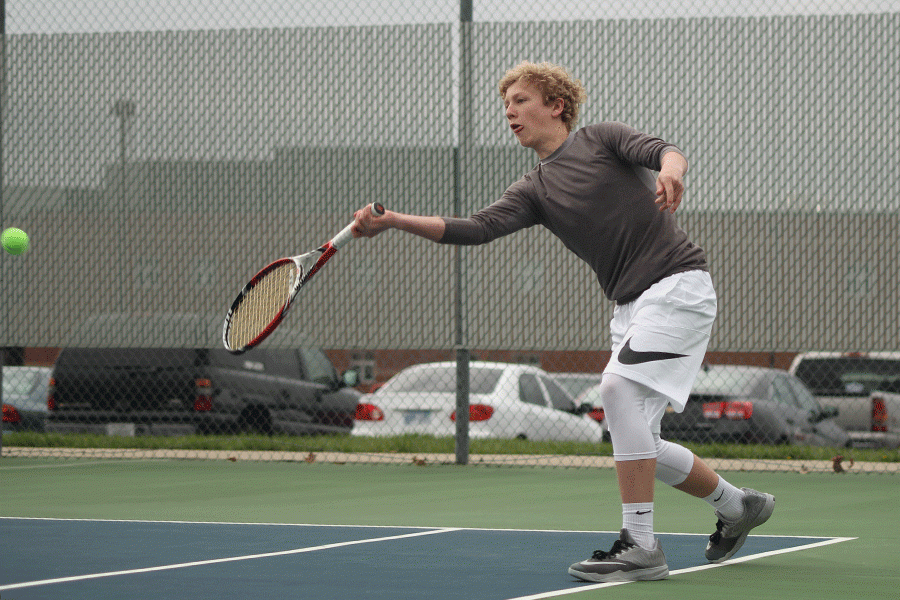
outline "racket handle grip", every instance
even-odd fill
[[[350,223],[332,239],[331,244],[335,249],[339,249],[344,246],[353,239],[352,228],[354,223]],[[385,214],[385,209],[383,205],[376,202],[371,205],[371,210],[373,215],[378,216]]]

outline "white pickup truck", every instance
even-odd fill
[[[807,352],[796,356],[789,370],[809,388],[823,406],[833,406],[840,411],[835,421],[849,432],[854,447],[900,447],[900,352],[857,352],[851,353],[829,352]]]

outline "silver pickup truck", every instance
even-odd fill
[[[900,447],[900,352],[806,352],[796,356],[789,370],[809,388],[823,406],[832,406],[840,410],[835,422],[847,430],[855,447]]]

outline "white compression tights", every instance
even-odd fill
[[[615,461],[656,459],[656,479],[672,487],[684,482],[693,467],[694,455],[690,450],[660,438],[660,423],[668,403],[667,399],[648,387],[615,374],[604,374],[601,386],[601,396],[606,419],[612,440]]]

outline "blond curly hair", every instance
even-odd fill
[[[514,84],[521,80],[536,87],[540,92],[545,105],[561,98],[564,102],[564,107],[561,119],[570,133],[578,121],[580,106],[585,101],[586,95],[582,84],[579,80],[572,78],[566,69],[560,66],[546,62],[536,63],[524,61],[507,71],[499,83],[499,91],[501,98],[505,98],[507,90]]]

